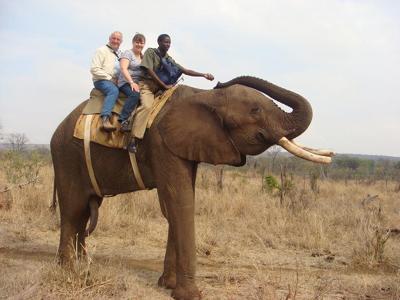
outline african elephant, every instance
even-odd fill
[[[298,146],[290,141],[305,131],[311,122],[312,116],[311,106],[302,96],[261,79],[246,76],[237,78],[225,83],[219,83],[213,90],[202,90],[183,85],[178,87],[171,98],[159,113],[143,139],[138,145],[137,160],[145,186],[149,189],[157,188],[161,210],[169,225],[168,236],[163,272],[158,282],[160,286],[173,289],[171,296],[177,299],[195,299],[201,297],[195,282],[195,272],[196,264],[194,212],[195,184],[197,167],[200,162],[238,166],[245,164],[246,155],[258,155],[274,144],[280,144],[291,152],[304,158],[321,162],[329,162],[330,154]],[[71,263],[75,244],[79,245],[77,250],[82,253],[85,242],[85,233],[87,222],[92,231],[97,221],[98,209],[104,199],[96,195],[91,183],[85,161],[82,141],[73,137],[74,126],[86,103],[84,102],[68,115],[56,130],[51,140],[51,150],[55,174],[55,184],[59,201],[61,228],[59,251],[58,255],[62,264],[67,265]],[[108,148],[94,143],[90,145],[94,171],[103,195],[113,195],[137,191],[139,188],[134,176],[127,151]],[[293,109],[290,113],[283,111],[269,98],[261,93],[289,106]]]

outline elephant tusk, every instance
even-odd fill
[[[312,153],[298,146],[290,141],[285,137],[282,137],[278,142],[279,145],[292,154],[301,158],[314,162],[328,164],[332,161],[331,157],[329,157]]]
[[[316,149],[307,147],[302,145],[298,143],[293,140],[291,140],[292,143],[297,146],[305,150],[314,154],[319,155],[330,157],[331,157],[335,156],[335,152],[331,151],[332,150],[322,149]]]

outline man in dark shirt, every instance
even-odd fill
[[[184,67],[174,61],[171,56],[168,55],[167,51],[169,50],[171,43],[171,39],[169,35],[165,34],[161,34],[157,40],[159,47],[157,48],[148,48],[145,52],[141,63],[141,67],[143,71],[139,84],[140,90],[140,98],[141,104],[136,113],[133,128],[133,133],[136,138],[142,139],[144,135],[149,116],[155,97],[155,93],[160,90],[165,90],[170,88],[174,85],[167,85],[157,76],[156,71],[160,66],[161,61],[159,57],[166,58],[177,66],[185,75],[197,77],[202,77],[212,81],[214,78],[212,74],[208,73],[202,73],[184,68]]]

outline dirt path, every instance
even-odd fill
[[[73,280],[63,275],[56,263],[58,232],[24,231],[7,224],[0,224],[0,268],[2,272],[0,279],[0,298],[23,299],[79,298],[152,299],[169,299],[170,291],[159,288],[156,284],[158,277],[162,271],[164,250],[162,245],[154,245],[138,242],[134,245],[127,246],[123,239],[99,235],[91,238],[90,242],[95,245],[90,272],[91,280],[83,283],[81,279]],[[367,299],[371,297],[378,299],[394,299],[395,291],[393,285],[399,277],[395,274],[376,274],[357,272],[348,268],[345,260],[330,253],[317,253],[272,249],[266,249],[265,253],[246,253],[248,258],[224,257],[199,254],[198,263],[198,283],[205,299],[284,299],[291,292],[297,291],[296,299]]]

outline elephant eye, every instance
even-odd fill
[[[261,112],[261,108],[259,107],[253,107],[252,109],[251,107],[250,114],[259,114]]]

